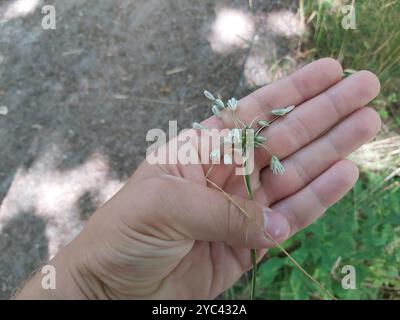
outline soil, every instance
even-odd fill
[[[292,57],[296,42],[286,36],[272,32],[266,26],[265,15],[274,10],[289,10],[296,13],[296,1],[254,1],[250,10],[247,1],[122,0],[66,0],[44,1],[56,8],[56,30],[45,30],[41,27],[43,2],[39,0],[0,0],[0,17],[4,17],[11,6],[20,3],[37,3],[31,13],[0,22],[0,104],[3,108],[0,119],[0,299],[9,298],[12,290],[45,261],[50,258],[79,232],[95,209],[117,191],[144,158],[148,144],[145,138],[148,130],[154,128],[168,129],[168,120],[177,120],[180,130],[211,114],[202,93],[205,88],[228,99],[232,95],[241,97],[258,86],[273,80],[295,67]],[[240,12],[254,23],[251,37],[239,45],[232,45],[223,51],[211,43],[213,27],[220,11],[226,8]]]

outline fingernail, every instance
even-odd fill
[[[268,208],[264,208],[264,225],[266,232],[270,235],[276,240],[280,240],[284,237],[289,233],[289,224],[287,220],[283,215],[272,210]]]

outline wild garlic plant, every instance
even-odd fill
[[[219,161],[223,157],[223,164],[231,165],[233,162],[230,152],[223,154],[221,148],[227,149],[240,154],[242,157],[241,165],[244,170],[244,184],[247,193],[248,199],[253,200],[253,192],[250,183],[250,177],[251,173],[248,169],[249,159],[249,149],[257,148],[261,148],[268,152],[271,158],[270,163],[270,168],[273,174],[283,175],[285,170],[279,159],[265,144],[266,138],[261,135],[261,132],[269,127],[274,121],[290,112],[294,109],[293,105],[282,108],[273,109],[270,113],[274,117],[270,120],[261,120],[257,121],[258,117],[254,118],[250,124],[246,124],[236,116],[239,105],[238,100],[234,97],[228,100],[226,104],[221,100],[217,98],[208,91],[204,91],[205,97],[211,101],[211,110],[214,115],[221,118],[223,112],[227,113],[235,126],[230,129],[228,135],[220,142],[220,148],[213,149],[210,154],[211,161]],[[257,261],[257,253],[256,249],[251,249],[251,256],[253,267],[252,272],[251,293],[250,298],[253,299],[255,295],[256,285]],[[207,130],[209,129],[200,123],[194,122],[192,128],[200,130]],[[256,122],[258,126],[254,127]]]

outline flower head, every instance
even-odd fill
[[[221,158],[221,154],[219,149],[214,149],[210,154],[210,159],[214,161],[219,160]]]
[[[269,122],[265,120],[262,120],[258,121],[259,126],[264,127],[268,127],[269,126]]]
[[[213,114],[220,118],[221,116],[220,110],[217,105],[213,105],[212,110]]]
[[[294,109],[296,107],[293,105],[287,107],[286,108],[274,109],[271,112],[272,115],[281,116],[285,115]]]
[[[267,140],[265,137],[261,136],[257,135],[259,136],[255,136],[255,143],[261,144]]]
[[[233,111],[235,111],[237,109],[238,103],[237,99],[233,97],[234,98],[232,98],[229,100],[228,100],[227,104],[230,110],[231,109]]]
[[[204,130],[208,130],[208,128],[201,124],[196,122],[195,121],[192,125],[192,128],[195,129]]]
[[[283,175],[285,172],[285,170],[283,166],[279,160],[275,155],[273,155],[270,162],[270,167],[273,173],[274,174]]]
[[[212,94],[206,90],[205,89],[204,94],[206,97],[208,99],[212,101],[216,100],[213,94]]]
[[[223,108],[224,110],[225,106],[222,100],[220,99],[215,99],[215,100],[214,102],[217,107],[222,110]]]

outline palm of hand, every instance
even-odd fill
[[[136,192],[143,195],[143,190],[154,189],[156,195],[144,194],[143,199],[154,204],[150,211],[138,218],[128,210],[122,214],[118,228],[122,230],[123,240],[117,236],[110,241],[113,252],[106,262],[98,263],[114,275],[105,280],[100,267],[97,273],[108,288],[108,295],[123,297],[182,298],[213,298],[231,286],[251,265],[249,248],[259,247],[252,235],[254,231],[244,216],[240,216],[221,206],[221,215],[214,214],[213,204],[223,198],[219,191],[211,190],[205,175],[209,167],[198,165],[185,166],[177,165],[155,166],[143,163],[127,185],[116,198],[119,203],[129,202],[130,194]],[[343,80],[341,66],[333,59],[322,59],[299,70],[283,80],[258,90],[240,101],[238,117],[246,123],[250,122],[254,117],[271,109],[293,104],[297,106],[294,111],[278,121],[263,134],[267,139],[267,144],[282,161],[287,172],[282,176],[273,175],[268,168],[269,156],[263,152],[256,153],[256,168],[252,175],[252,187],[255,201],[280,213],[289,226],[288,232],[277,240],[283,240],[311,223],[350,190],[358,176],[357,167],[345,157],[375,135],[380,128],[380,120],[375,111],[364,106],[379,93],[379,82],[373,74],[363,71]],[[209,178],[228,193],[241,198],[247,198],[242,176],[235,174],[232,166],[217,165],[211,172]],[[229,119],[212,117],[203,122],[206,126],[219,128],[232,126]],[[258,220],[263,222],[263,217],[254,216]]]

